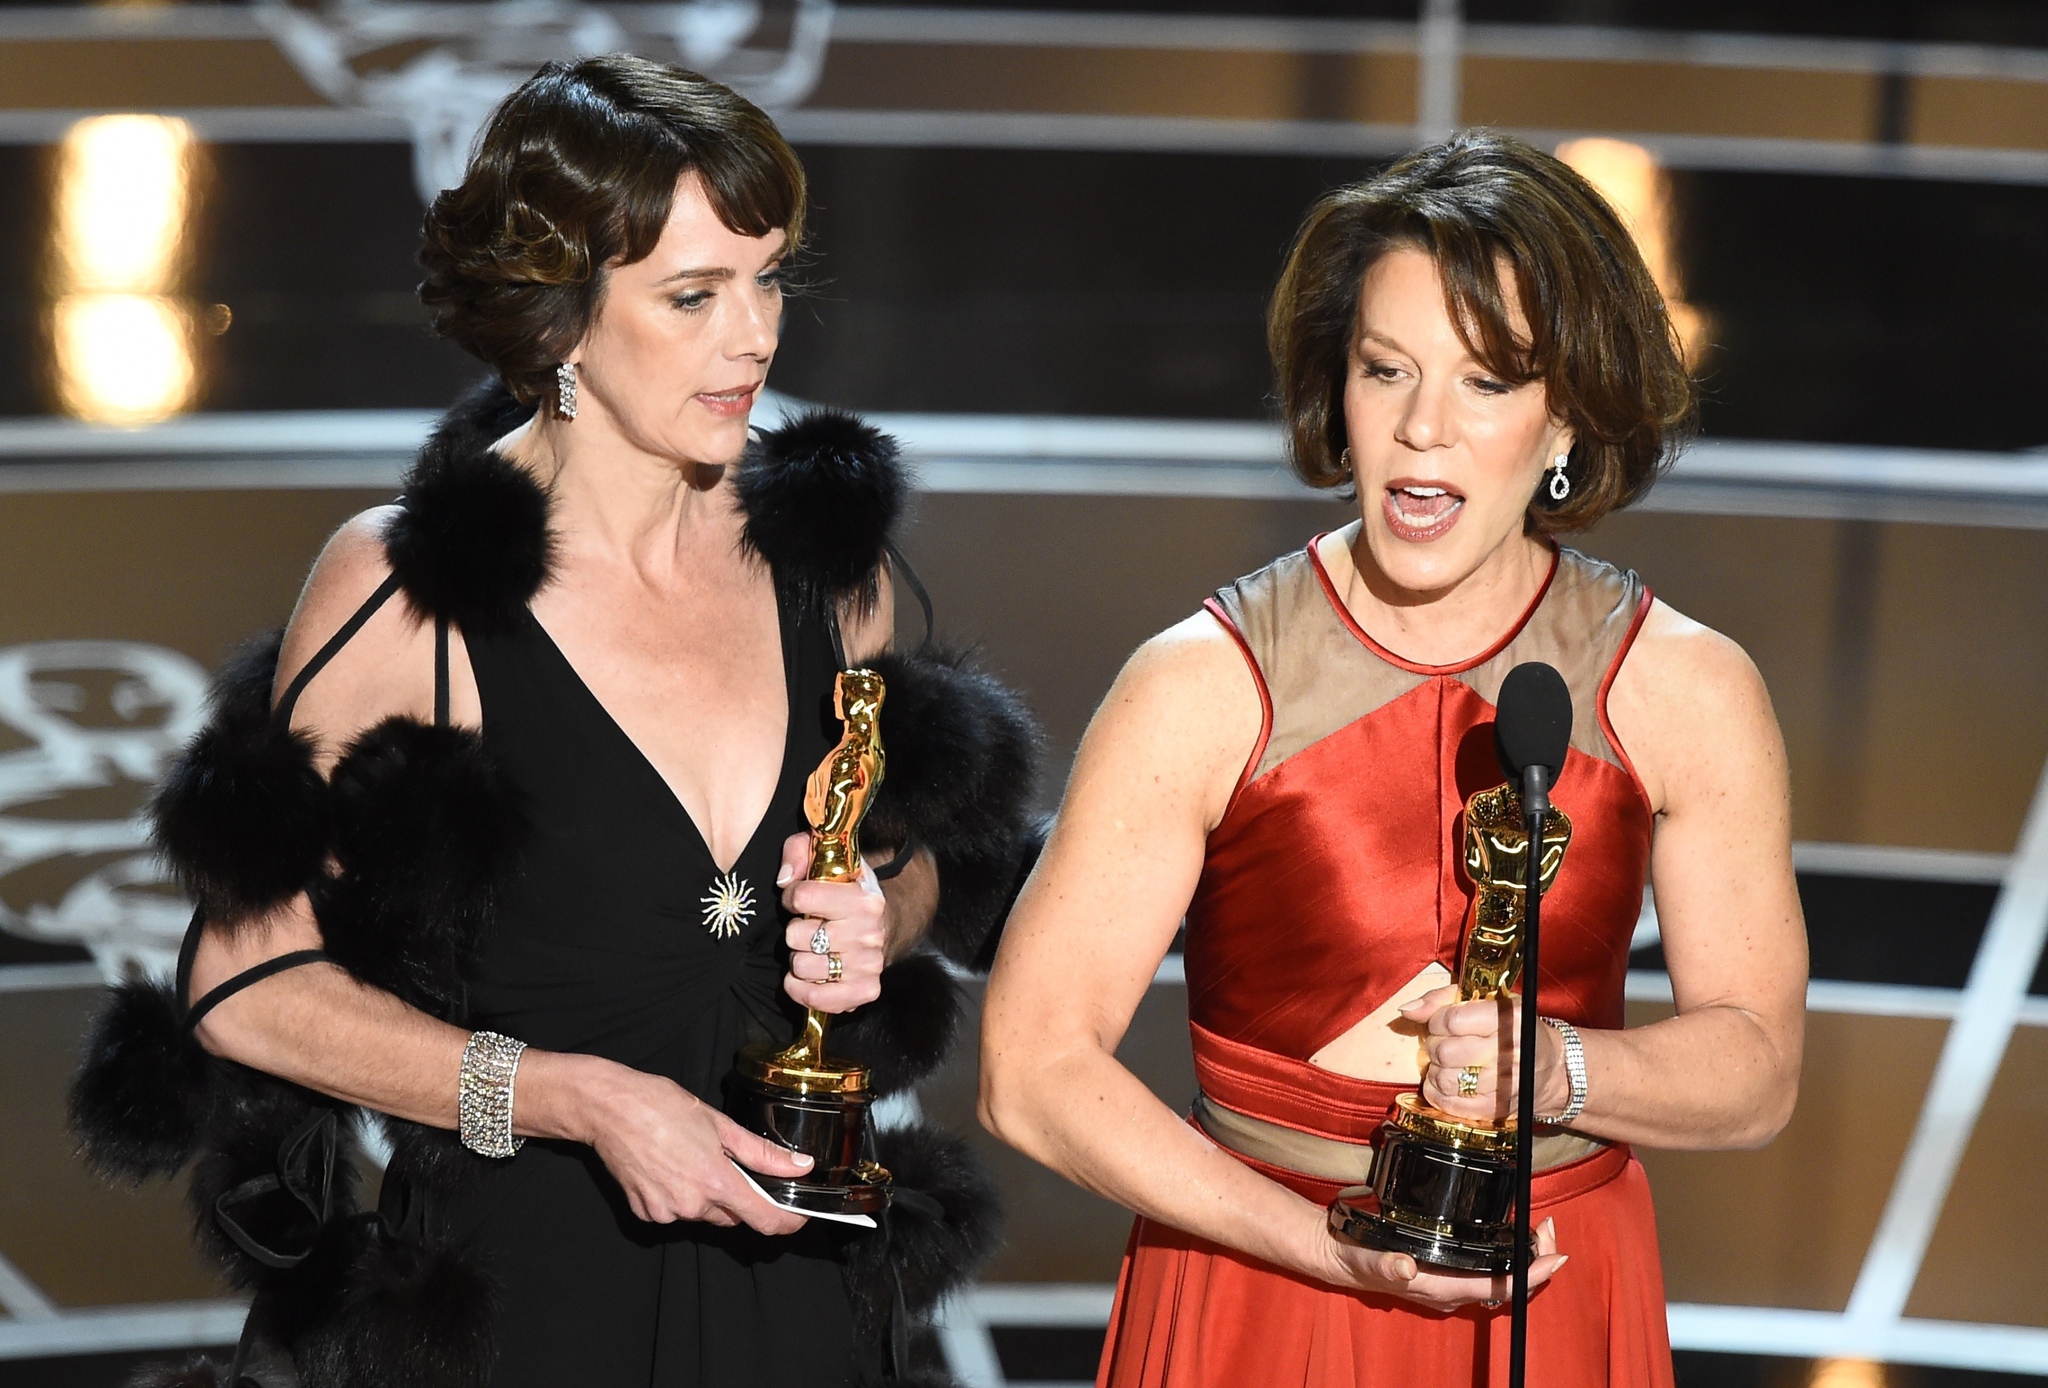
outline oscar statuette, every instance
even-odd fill
[[[1329,1208],[1329,1222],[1335,1233],[1368,1247],[1408,1253],[1421,1263],[1465,1271],[1503,1273],[1512,1267],[1515,1249],[1516,1121],[1512,1114],[1490,1123],[1457,1117],[1430,1106],[1417,1091],[1398,1095],[1393,1116],[1381,1127],[1368,1184],[1343,1190]],[[1476,885],[1458,978],[1460,1001],[1508,998],[1522,976],[1528,841],[1520,793],[1512,783],[1475,793],[1465,806],[1464,867]],[[1568,816],[1553,807],[1544,820],[1539,863],[1541,892],[1550,891],[1573,832]]]
[[[829,1015],[808,1008],[802,1031],[792,1044],[758,1043],[742,1049],[726,1082],[728,1114],[743,1126],[815,1161],[809,1177],[797,1179],[750,1173],[771,1198],[787,1206],[822,1214],[872,1216],[890,1204],[892,1178],[875,1160],[869,1119],[872,1096],[868,1067],[829,1055],[825,1047]],[[835,685],[835,710],[843,725],[841,740],[808,780],[805,801],[813,851],[810,881],[854,881],[863,870],[857,832],[873,795],[883,778],[884,760],[878,720],[885,692],[882,678],[870,670],[840,671]]]

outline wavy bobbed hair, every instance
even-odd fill
[[[583,337],[601,301],[607,267],[641,260],[654,251],[682,176],[695,173],[722,224],[745,236],[784,232],[792,256],[800,248],[807,206],[803,166],[768,116],[733,90],[695,73],[633,55],[612,53],[569,64],[550,62],[501,103],[482,132],[461,185],[437,195],[425,218],[420,294],[436,331],[495,368],[514,395],[529,403],[550,392],[555,368]]]
[[[1542,534],[1582,529],[1642,497],[1692,431],[1697,397],[1663,299],[1623,222],[1592,185],[1565,163],[1513,137],[1472,130],[1409,155],[1373,179],[1334,190],[1315,203],[1297,235],[1268,311],[1268,335],[1294,470],[1311,486],[1334,488],[1351,480],[1341,456],[1346,445],[1343,398],[1355,342],[1363,278],[1381,255],[1410,246],[1433,256],[1445,286],[1448,312],[1474,359],[1508,383],[1543,382],[1551,412],[1573,428],[1568,499],[1555,503],[1540,485],[1529,507],[1528,528]],[[1504,267],[1511,275],[1530,337],[1517,338],[1503,291]]]

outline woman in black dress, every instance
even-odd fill
[[[887,1234],[923,1222],[919,1252],[776,1208],[735,1169],[802,1176],[803,1160],[726,1118],[719,1086],[744,1042],[791,1037],[802,1006],[861,1015],[834,1037],[896,1086],[937,1062],[953,1019],[953,986],[921,938],[965,961],[977,954],[1018,870],[1030,729],[996,686],[943,660],[885,658],[894,613],[885,536],[904,487],[888,442],[849,417],[818,414],[750,443],[749,416],[777,347],[784,278],[805,218],[802,168],[765,115],[717,83],[634,58],[544,68],[493,116],[468,175],[428,213],[423,294],[438,326],[500,376],[452,412],[422,454],[400,503],[351,520],[322,554],[279,647],[223,680],[217,720],[159,799],[159,836],[202,904],[174,994],[129,989],[110,1010],[74,1100],[90,1154],[115,1170],[175,1169],[194,1152],[201,1229],[258,1296],[247,1344],[313,1383],[821,1386],[904,1373],[907,1319],[932,1302],[931,1253],[964,1264],[985,1244],[979,1182],[936,1134],[895,1134],[881,1152],[904,1188]],[[869,823],[890,881],[808,882],[803,783],[834,743],[833,672],[879,662],[906,717],[883,724],[900,764]],[[353,1213],[347,1182],[327,1172],[348,1141],[336,1101],[389,1115],[397,1138],[375,1213]]]

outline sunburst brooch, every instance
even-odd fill
[[[750,921],[754,910],[754,893],[751,885],[733,873],[728,873],[714,881],[710,889],[701,900],[703,910],[702,923],[714,939],[727,939],[738,935],[742,927]]]

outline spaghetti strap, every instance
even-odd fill
[[[211,990],[185,1013],[182,1026],[189,1034],[216,1007],[247,987],[282,972],[313,963],[332,962],[330,956],[323,950],[310,949],[290,952],[267,959],[233,976]]]
[[[400,577],[394,572],[388,576],[344,624],[297,673],[273,711],[274,720],[282,725],[289,725],[297,700],[311,680],[384,605],[400,587]]]
[[[931,645],[935,631],[935,611],[932,599],[925,585],[892,539],[885,539],[885,549],[892,572],[897,573],[909,587],[920,605],[924,621],[925,632],[918,648],[921,652]]]
[[[187,1007],[193,965],[205,921],[202,913],[196,911],[181,944],[176,977],[176,1003],[183,1016],[182,1026],[190,1034],[214,1008],[249,986],[287,970],[314,963],[331,962],[328,953],[318,949],[292,951],[264,960],[220,983],[196,1003]],[[394,571],[378,587],[297,673],[272,711],[276,724],[288,727],[297,701],[310,682],[398,591],[401,579]],[[443,617],[437,620],[435,723],[446,727],[449,716],[447,621]]]

